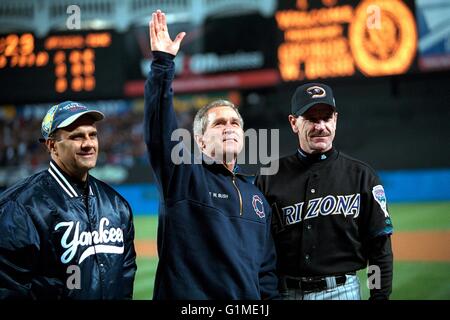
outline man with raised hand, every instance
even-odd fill
[[[171,139],[172,133],[178,128],[173,107],[173,96],[172,83],[174,76],[174,59],[186,33],[179,33],[173,42],[170,38],[164,13],[158,10],[152,14],[150,25],[150,40],[153,60],[145,89],[145,139],[151,164],[161,196],[158,231],[158,250],[159,258],[154,289],[154,299],[249,299],[253,300],[278,298],[275,270],[275,250],[270,230],[271,210],[262,194],[244,175],[240,174],[236,162],[237,156],[243,147],[243,121],[235,105],[225,100],[214,101],[199,110],[194,121],[194,138],[201,152],[201,159],[194,158],[191,152],[184,163],[179,164],[178,160],[170,158],[177,143]],[[182,149],[183,156],[190,151]]]

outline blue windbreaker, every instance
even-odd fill
[[[161,52],[154,52],[154,58],[145,88],[145,138],[151,163],[161,196],[158,231],[158,249],[159,259],[154,288],[154,299],[214,299],[218,300],[243,299],[272,299],[278,297],[277,278],[275,274],[276,258],[273,240],[270,232],[271,210],[263,195],[244,175],[230,171],[222,164],[193,163],[175,164],[171,158],[171,153],[180,141],[171,141],[171,133],[178,128],[172,102],[173,92],[171,87],[174,76],[174,64],[172,55]]]

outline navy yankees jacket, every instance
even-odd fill
[[[261,192],[241,174],[229,171],[224,165],[198,162],[191,155],[186,162],[175,164],[171,156],[172,152],[186,155],[185,150],[176,148],[180,141],[171,141],[171,133],[178,128],[172,103],[173,93],[171,86],[174,75],[173,55],[161,52],[154,52],[154,58],[145,88],[145,138],[151,163],[161,196],[158,231],[158,247],[159,261],[157,269],[154,290],[154,299],[252,299],[250,300],[278,298],[277,281],[275,273],[276,259],[274,246],[270,230],[271,210]]]
[[[81,187],[75,183],[52,161],[48,170],[37,173],[19,182],[2,193],[0,199],[0,299],[11,298],[40,299],[132,299],[134,277],[136,270],[134,244],[134,230],[131,210],[127,202],[119,194],[106,184],[89,175],[87,185]]]

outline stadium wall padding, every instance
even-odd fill
[[[385,189],[388,203],[414,202],[437,201],[450,201],[450,168],[446,169],[414,170],[380,171],[378,172]],[[135,215],[157,214],[158,210],[159,194],[156,185],[152,183],[146,184],[134,184],[115,186],[115,188],[120,194],[126,198],[132,207]]]

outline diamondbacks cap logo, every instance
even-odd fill
[[[326,94],[325,90],[321,87],[317,86],[314,86],[309,88],[305,91],[310,95],[311,98],[321,98],[326,96]]]
[[[385,217],[389,217],[389,214],[387,210],[387,200],[386,198],[384,189],[382,185],[377,185],[373,187],[372,192],[373,195],[376,202],[379,204],[385,215]]]
[[[252,204],[256,214],[261,218],[264,218],[265,216],[264,207],[262,199],[257,195],[254,195],[252,200]]]
[[[42,131],[48,134],[51,132],[54,116],[58,108],[58,105],[56,105],[51,108],[48,111],[46,115],[43,120],[42,125]]]

